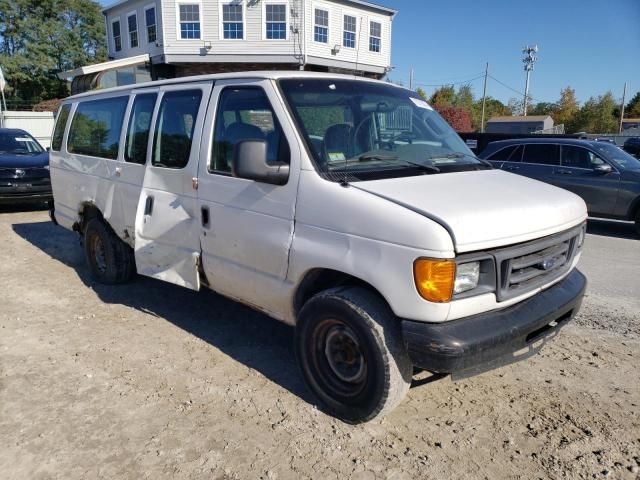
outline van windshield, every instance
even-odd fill
[[[339,180],[342,172],[353,180],[363,180],[400,176],[441,173],[489,168],[477,159],[451,127],[416,93],[392,85],[354,80],[332,79],[282,79],[279,83],[314,159],[318,171],[331,179]]]

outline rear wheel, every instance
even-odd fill
[[[365,422],[390,411],[402,401],[410,386],[413,369],[402,340],[399,323],[384,301],[374,293],[360,287],[343,287],[319,293],[306,303],[300,313],[296,331],[296,352],[303,375],[308,385],[332,414],[350,423]]]
[[[92,277],[100,283],[109,284],[124,283],[131,279],[135,271],[135,262],[131,248],[126,244],[97,216],[88,221],[84,230],[84,244],[85,256]]]

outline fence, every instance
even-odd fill
[[[11,111],[2,111],[3,119],[3,127],[8,128],[16,128],[25,130],[38,140],[41,145],[46,148],[50,146],[51,138],[54,122],[54,116],[53,112],[41,112]]]

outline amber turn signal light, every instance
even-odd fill
[[[417,259],[414,263],[414,276],[416,287],[420,295],[425,299],[432,302],[443,303],[451,301],[455,281],[456,271],[456,263],[452,260]]]

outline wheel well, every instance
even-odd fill
[[[307,273],[297,288],[294,298],[294,309],[296,316],[307,301],[316,294],[328,289],[343,286],[359,286],[367,289],[378,295],[382,300],[386,302],[386,300],[375,287],[361,279],[343,272],[330,269],[313,269]]]
[[[98,207],[91,203],[84,203],[79,213],[79,220],[74,224],[73,229],[78,232],[82,235],[84,231],[86,225],[89,220],[96,217],[102,218],[102,214]]]

